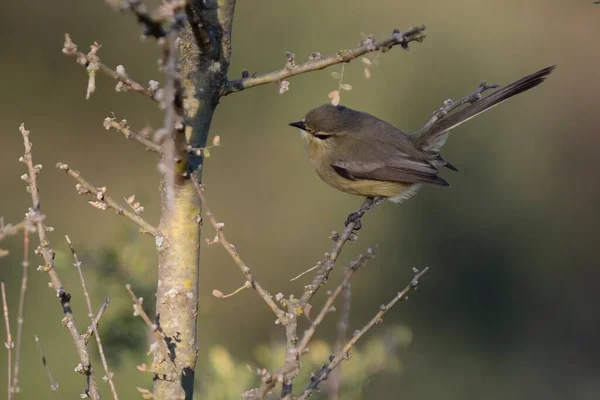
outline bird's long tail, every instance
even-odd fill
[[[454,113],[449,114],[443,117],[427,130],[423,131],[418,131],[410,135],[410,137],[418,148],[428,152],[437,153],[444,144],[447,138],[448,132],[452,129],[514,96],[537,86],[542,83],[556,66],[551,66],[534,73],[495,91],[489,95],[472,103],[466,107]]]

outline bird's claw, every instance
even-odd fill
[[[354,227],[353,230],[357,231],[361,229],[362,228],[362,224],[361,219],[364,213],[360,212],[356,212],[349,214],[344,226],[348,226],[350,223],[354,223]]]

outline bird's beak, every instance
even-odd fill
[[[295,122],[289,123],[290,126],[298,128],[304,130],[306,130],[306,126],[304,121],[297,121],[299,122]]]

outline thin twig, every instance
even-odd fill
[[[155,227],[149,223],[138,214],[123,207],[109,196],[106,195],[106,187],[97,188],[85,180],[78,171],[73,170],[65,163],[59,162],[55,166],[79,182],[76,186],[78,194],[89,195],[97,199],[89,202],[89,204],[101,210],[105,210],[108,208],[112,208],[118,215],[122,215],[140,227],[142,233],[146,233],[156,237],[161,236],[161,232]]]
[[[27,288],[29,263],[29,230],[24,230],[24,246],[22,268],[22,275],[17,321],[17,331],[13,380],[12,384],[13,390],[17,393],[19,392],[18,379],[19,375],[22,337],[24,318],[24,310],[25,296]]]
[[[61,396],[58,389],[59,385],[58,384],[53,378],[51,371],[48,364],[47,365],[47,360],[44,354],[42,349],[41,344],[37,335],[34,335],[35,339],[41,358],[42,363],[47,373],[48,377],[50,381],[50,389],[56,393],[59,399],[61,399]]]
[[[10,236],[13,236],[17,234],[22,230],[35,229],[35,219],[27,216],[24,220],[14,225],[8,224],[0,226],[0,241]],[[44,216],[38,217],[43,220]]]
[[[90,53],[86,54],[77,50],[77,45],[71,39],[69,34],[65,32],[65,40],[62,52],[67,55],[74,56],[79,64],[83,66],[88,70],[88,74],[93,74],[95,70],[99,70],[117,81],[121,84],[116,86],[118,91],[123,91],[121,85],[125,87],[141,94],[157,102],[156,96],[157,88],[145,88],[123,71],[125,70],[120,66],[114,70],[102,63],[96,53],[101,46],[94,44]]]
[[[86,345],[76,326],[71,305],[71,295],[65,291],[60,280],[57,272],[54,267],[54,262],[55,252],[50,246],[46,233],[50,230],[39,217],[40,213],[40,199],[37,181],[37,176],[41,170],[41,165],[34,166],[31,151],[32,146],[29,136],[30,132],[25,129],[24,124],[21,124],[20,131],[23,137],[25,150],[24,156],[19,159],[24,162],[28,169],[28,173],[22,177],[29,184],[28,189],[31,195],[33,206],[28,214],[30,217],[37,217],[36,225],[40,244],[35,253],[42,256],[44,260],[44,265],[37,267],[39,271],[47,272],[51,281],[49,285],[54,289],[56,294],[59,299],[63,312],[65,316],[62,321],[63,325],[68,329],[72,337],[80,359],[80,363],[75,370],[80,373],[86,376],[87,384],[87,388],[84,394],[95,400],[99,400],[100,396],[97,387],[94,371],[93,371]]]
[[[316,330],[330,311],[339,294],[344,290],[357,270],[367,264],[371,259],[375,257],[375,247],[369,248],[362,254],[346,268],[344,277],[342,281],[330,295],[319,313],[312,322],[311,326],[306,330],[301,341],[298,345],[298,352],[302,355],[305,351]]]
[[[356,331],[351,340],[347,342],[343,348],[329,363],[324,365],[321,369],[311,380],[311,382],[299,397],[296,400],[304,400],[310,396],[320,383],[327,379],[328,376],[341,362],[350,358],[349,352],[356,343],[374,326],[383,323],[382,318],[386,312],[394,306],[399,301],[408,299],[408,293],[413,290],[417,289],[420,278],[428,271],[428,267],[420,271],[413,269],[415,274],[411,282],[386,305],[382,305],[377,313],[360,331]]]
[[[370,52],[377,51],[386,51],[397,45],[407,49],[409,43],[414,41],[421,42],[425,39],[425,25],[414,27],[403,33],[395,30],[391,36],[380,41],[363,41],[359,47],[353,49],[340,51],[335,54],[325,57],[318,56],[307,62],[301,64],[289,65],[279,70],[250,77],[246,77],[228,82],[221,92],[221,96],[225,96],[234,92],[238,92],[252,87],[269,83],[278,82],[290,77],[301,74],[322,69],[336,64],[348,62]]]
[[[286,314],[275,302],[270,294],[265,290],[262,287],[253,275],[251,269],[244,262],[239,255],[234,245],[227,240],[223,231],[224,224],[218,222],[208,207],[206,199],[203,193],[203,189],[199,184],[195,183],[201,202],[203,215],[208,219],[216,231],[216,236],[213,242],[219,242],[226,250],[245,276],[250,285],[268,305],[278,318],[279,322],[284,324],[287,318]]]
[[[116,390],[113,380],[113,374],[109,370],[98,330],[97,322],[94,317],[90,297],[81,267],[81,263],[78,258],[69,236],[67,234],[65,237],[71,251],[74,261],[74,265],[78,272],[88,310],[88,316],[92,321],[92,328],[94,331],[95,336],[101,361],[103,365],[106,376],[103,378],[109,384],[114,400],[118,400],[118,396]],[[108,301],[105,302],[107,305]]]
[[[154,336],[155,336],[156,342],[163,352],[163,356],[164,360],[170,360],[174,363],[174,357],[173,357],[166,341],[166,335],[159,329],[158,325],[154,324],[146,313],[143,308],[143,298],[138,298],[133,291],[130,284],[125,284],[126,288],[132,299],[134,303],[134,316],[140,316]],[[156,368],[151,368],[154,370]]]
[[[349,323],[351,299],[351,284],[347,283],[343,290],[343,298],[344,302],[337,326],[338,336],[334,345],[333,353],[337,354],[341,351],[343,344],[346,340],[346,333],[348,329]],[[327,390],[328,390],[329,400],[337,400],[339,397],[341,386],[341,373],[342,367],[340,364],[331,374],[328,380],[329,384]]]
[[[8,399],[9,400],[13,399],[14,393],[12,386],[12,349],[14,345],[11,334],[8,309],[5,290],[5,283],[2,281],[0,284],[4,318],[5,322],[7,341],[5,342],[5,346],[7,350],[7,365],[8,363],[7,372],[8,377],[7,381]]]
[[[94,329],[99,325],[99,322],[106,310],[110,301],[110,297],[106,296],[104,301],[100,309],[96,315],[93,319],[91,324],[87,327],[86,332],[82,334],[82,336],[86,344],[87,344],[94,333]]]
[[[139,133],[132,131],[127,124],[127,120],[122,120],[119,122],[117,122],[115,117],[106,117],[103,124],[106,130],[108,130],[112,128],[123,134],[125,138],[134,140],[145,146],[147,150],[150,150],[160,154],[161,151],[161,146],[149,138]]]

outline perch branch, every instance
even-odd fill
[[[333,65],[349,62],[356,58],[373,51],[380,51],[384,52],[389,50],[394,46],[399,45],[405,49],[408,49],[408,44],[413,41],[422,42],[426,36],[425,32],[426,26],[422,26],[414,27],[405,32],[394,30],[393,34],[389,37],[380,41],[367,40],[362,42],[360,46],[356,48],[348,50],[342,50],[332,55],[325,57],[318,56],[307,62],[300,64],[287,65],[282,69],[250,77],[250,76],[228,82],[221,92],[221,96],[225,96],[234,92],[238,92],[255,86],[282,81],[284,79],[297,75],[313,71],[320,70]]]
[[[89,204],[101,210],[105,210],[108,208],[112,208],[117,214],[125,217],[140,227],[143,233],[147,233],[156,238],[157,237],[161,236],[161,233],[157,228],[153,226],[136,213],[120,206],[121,205],[110,197],[106,195],[106,188],[104,187],[97,188],[85,180],[78,171],[73,170],[65,163],[59,162],[55,166],[79,182],[76,186],[78,194],[89,195],[97,199],[93,201],[89,201]]]
[[[303,309],[310,301],[319,288],[324,285],[333,269],[336,261],[344,246],[347,241],[356,239],[355,233],[353,232],[356,224],[356,222],[350,222],[346,227],[342,234],[340,235],[335,232],[333,233],[332,238],[335,242],[335,243],[330,253],[326,254],[325,260],[316,266],[320,267],[318,272],[311,283],[305,287],[304,293],[300,299],[300,304]],[[361,209],[370,204],[371,204],[371,200],[367,198],[361,207]]]
[[[45,264],[39,267],[38,270],[47,272],[51,281],[48,285],[54,289],[59,300],[65,316],[62,321],[63,325],[69,330],[76,347],[79,356],[80,362],[75,371],[80,373],[86,376],[88,386],[84,394],[95,400],[99,400],[100,396],[97,387],[95,375],[90,360],[86,345],[76,326],[71,306],[71,295],[65,291],[54,266],[55,251],[50,247],[50,243],[46,234],[50,229],[46,226],[42,220],[38,218],[37,224],[37,232],[39,237],[40,245],[37,249],[36,253],[42,256]],[[38,216],[40,212],[40,201],[37,177],[41,170],[41,165],[34,166],[31,151],[32,145],[29,138],[29,132],[25,129],[24,124],[21,124],[20,131],[23,137],[25,150],[24,156],[19,159],[24,162],[28,169],[28,175],[23,177],[29,184],[28,189],[32,198],[33,207],[29,213],[32,216]]]
[[[394,306],[399,301],[408,299],[408,293],[413,290],[417,289],[420,278],[428,271],[428,267],[420,271],[413,269],[415,274],[413,278],[407,286],[400,292],[386,305],[382,305],[377,313],[361,330],[356,332],[351,340],[346,343],[341,352],[336,355],[329,363],[324,365],[318,373],[312,378],[311,382],[303,392],[296,400],[304,400],[310,396],[320,383],[327,379],[329,375],[343,360],[347,360],[350,356],[349,352],[356,343],[374,326],[383,323],[382,318],[386,312]]]
[[[116,390],[113,380],[113,374],[109,370],[98,330],[98,322],[94,317],[92,306],[89,294],[82,270],[81,265],[76,252],[68,235],[65,236],[65,237],[71,251],[74,261],[74,265],[77,269],[87,306],[88,310],[88,316],[92,321],[91,325],[95,335],[96,340],[101,361],[106,375],[103,379],[108,382],[114,400],[118,400],[118,396]],[[107,297],[104,304],[108,304],[109,298]]]
[[[280,322],[280,323],[284,323],[287,318],[286,314],[275,302],[270,294],[265,290],[262,287],[253,275],[251,269],[244,262],[239,255],[234,245],[228,241],[223,231],[224,224],[218,222],[208,207],[203,191],[203,187],[196,183],[195,183],[197,191],[200,197],[203,214],[210,222],[213,227],[216,231],[216,235],[215,240],[219,242],[226,250],[245,276],[248,285],[254,289],[267,304],[275,314]]]

